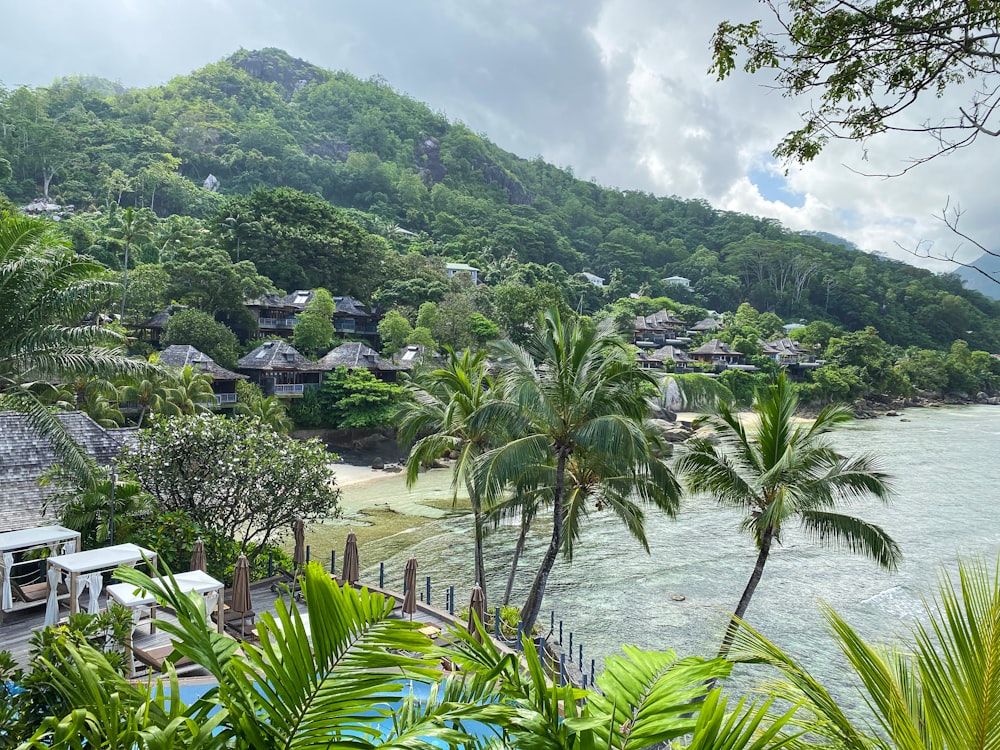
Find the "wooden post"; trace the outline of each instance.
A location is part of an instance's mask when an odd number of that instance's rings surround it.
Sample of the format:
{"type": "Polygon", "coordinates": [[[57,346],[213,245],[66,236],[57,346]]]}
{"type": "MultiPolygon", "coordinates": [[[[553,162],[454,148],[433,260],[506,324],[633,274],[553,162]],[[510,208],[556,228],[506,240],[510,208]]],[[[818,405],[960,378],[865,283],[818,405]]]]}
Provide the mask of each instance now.
{"type": "Polygon", "coordinates": [[[379,588],[384,590],[384,572],[385,574],[384,566],[384,562],[380,562],[379,581],[379,588]]]}
{"type": "Polygon", "coordinates": [[[427,575],[426,580],[426,596],[425,600],[426,604],[430,605],[431,601],[431,577],[427,575]]]}

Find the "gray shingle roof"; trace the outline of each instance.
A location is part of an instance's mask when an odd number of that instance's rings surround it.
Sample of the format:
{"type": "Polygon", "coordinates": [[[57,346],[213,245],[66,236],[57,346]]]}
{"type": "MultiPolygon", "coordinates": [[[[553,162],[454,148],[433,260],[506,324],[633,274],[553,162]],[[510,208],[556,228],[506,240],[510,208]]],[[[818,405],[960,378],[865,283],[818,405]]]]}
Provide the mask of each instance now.
{"type": "Polygon", "coordinates": [[[159,356],[160,363],[170,367],[182,367],[190,365],[197,371],[204,372],[210,375],[215,381],[228,381],[241,379],[246,380],[247,376],[230,371],[218,365],[209,357],[190,345],[171,345],[162,351],[159,356]]]}
{"type": "Polygon", "coordinates": [[[272,340],[263,343],[238,361],[238,366],[240,370],[287,371],[314,371],[326,369],[307,358],[284,341],[272,340]]]}
{"type": "Polygon", "coordinates": [[[733,350],[726,344],[716,339],[712,339],[690,353],[695,354],[728,355],[739,355],[733,350]]]}
{"type": "Polygon", "coordinates": [[[331,370],[341,366],[351,368],[364,368],[374,370],[393,370],[400,369],[397,365],[382,359],[379,354],[365,344],[356,342],[349,342],[335,348],[330,351],[319,360],[319,365],[326,370],[331,370]]]}
{"type": "MultiPolygon", "coordinates": [[[[49,441],[32,430],[25,415],[4,410],[0,415],[0,532],[23,529],[54,522],[52,515],[43,516],[44,502],[55,492],[53,487],[39,487],[38,480],[55,462],[55,454],[49,441]]],[[[74,440],[100,464],[107,465],[117,456],[123,445],[131,441],[136,433],[134,429],[112,430],[104,429],[83,412],[63,412],[58,417],[74,440]]]]}

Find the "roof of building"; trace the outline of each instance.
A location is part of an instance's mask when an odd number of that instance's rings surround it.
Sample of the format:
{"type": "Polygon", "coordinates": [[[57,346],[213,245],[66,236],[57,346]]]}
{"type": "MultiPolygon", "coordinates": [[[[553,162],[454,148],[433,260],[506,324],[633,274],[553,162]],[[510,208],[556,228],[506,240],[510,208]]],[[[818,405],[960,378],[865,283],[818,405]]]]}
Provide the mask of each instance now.
{"type": "Polygon", "coordinates": [[[354,317],[371,317],[371,315],[361,302],[349,296],[334,297],[336,305],[336,310],[335,314],[345,314],[354,317]]]}
{"type": "Polygon", "coordinates": [[[704,332],[717,330],[722,328],[722,323],[714,318],[709,317],[699,321],[692,326],[690,330],[694,332],[704,332]]]}
{"type": "Polygon", "coordinates": [[[238,361],[238,368],[246,370],[279,371],[315,371],[325,369],[318,364],[310,360],[296,350],[286,342],[279,340],[270,340],[263,343],[238,361]]]}
{"type": "Polygon", "coordinates": [[[170,304],[162,310],[156,313],[147,320],[135,326],[141,328],[160,329],[165,329],[170,318],[174,313],[188,309],[188,306],[179,304],[170,304]]]}
{"type": "Polygon", "coordinates": [[[274,294],[265,294],[255,299],[249,300],[245,303],[248,306],[284,309],[291,311],[303,311],[314,295],[314,290],[297,290],[286,295],[274,294]]]}
{"type": "Polygon", "coordinates": [[[810,353],[808,349],[802,346],[799,342],[788,337],[784,337],[767,343],[767,346],[773,347],[776,352],[786,356],[795,355],[801,355],[810,353]]]}
{"type": "Polygon", "coordinates": [[[686,322],[664,309],[662,309],[652,314],[645,316],[637,316],[635,320],[635,329],[639,330],[676,329],[677,327],[685,325],[686,322]]]}
{"type": "Polygon", "coordinates": [[[478,271],[479,269],[475,267],[468,264],[462,263],[453,262],[449,262],[445,264],[446,270],[457,271],[478,271]]]}
{"type": "MultiPolygon", "coordinates": [[[[27,416],[16,412],[0,411],[0,488],[0,532],[29,528],[54,521],[51,512],[47,518],[43,513],[45,501],[53,494],[55,488],[39,486],[38,480],[56,461],[56,455],[49,441],[30,427],[27,416]]],[[[57,416],[77,444],[100,464],[107,465],[117,456],[123,446],[133,440],[137,431],[133,429],[107,429],[100,426],[84,412],[61,412],[57,416]]]]}
{"type": "Polygon", "coordinates": [[[389,361],[382,359],[380,355],[365,344],[357,342],[349,342],[332,349],[317,362],[325,370],[332,370],[337,367],[362,368],[373,370],[397,370],[398,366],[389,361]]]}
{"type": "Polygon", "coordinates": [[[666,345],[649,353],[648,358],[663,361],[672,360],[676,362],[690,362],[691,360],[686,351],[677,347],[670,345],[666,345]]]}
{"type": "Polygon", "coordinates": [[[190,366],[197,371],[207,373],[215,380],[221,381],[230,380],[247,379],[247,376],[230,371],[220,366],[209,357],[190,345],[170,345],[159,354],[159,360],[161,364],[171,367],[179,367],[190,366]]]}
{"type": "Polygon", "coordinates": [[[741,356],[739,353],[733,350],[726,344],[717,339],[713,339],[694,350],[693,349],[692,354],[705,354],[718,355],[741,356]]]}

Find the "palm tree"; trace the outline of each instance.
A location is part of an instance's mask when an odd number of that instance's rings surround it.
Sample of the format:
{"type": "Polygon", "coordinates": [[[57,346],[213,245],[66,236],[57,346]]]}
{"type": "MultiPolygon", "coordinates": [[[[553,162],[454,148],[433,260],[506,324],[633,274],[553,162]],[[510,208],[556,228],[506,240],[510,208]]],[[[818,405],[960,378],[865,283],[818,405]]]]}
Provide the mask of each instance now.
{"type": "Polygon", "coordinates": [[[891,495],[889,479],[872,456],[843,457],[834,450],[827,436],[834,428],[853,419],[851,408],[834,404],[823,409],[810,426],[793,421],[798,397],[783,371],[772,385],[757,391],[753,411],[758,421],[748,429],[726,403],[719,403],[715,414],[701,421],[709,423],[719,441],[718,447],[705,437],[687,442],[688,449],[675,466],[693,492],[710,492],[720,504],[743,509],[747,514],[741,527],[751,535],[758,550],[755,566],[726,631],[719,654],[726,654],[759,582],[773,544],[780,544],[785,524],[795,518],[823,544],[842,547],[866,555],[887,570],[895,570],[902,556],[898,545],[879,527],[856,517],[834,512],[841,502],[872,496],[886,503],[891,495]]]}
{"type": "Polygon", "coordinates": [[[1000,566],[980,559],[960,562],[956,583],[946,571],[939,580],[937,596],[924,603],[926,618],[916,618],[911,637],[906,643],[870,644],[830,608],[824,605],[824,614],[868,711],[862,722],[857,714],[848,717],[827,690],[797,661],[747,626],[741,629],[734,642],[730,659],[775,667],[784,679],[767,683],[775,698],[803,706],[806,714],[797,718],[795,723],[818,738],[825,747],[842,747],[851,750],[983,750],[1000,746],[1000,648],[996,648],[1000,625],[1000,566]]]}
{"type": "Polygon", "coordinates": [[[172,378],[166,372],[159,371],[152,373],[147,373],[127,379],[120,389],[119,396],[121,403],[135,404],[139,410],[137,426],[142,428],[145,416],[149,413],[162,413],[170,415],[179,415],[181,411],[175,402],[176,398],[174,391],[172,378]]]}
{"type": "Polygon", "coordinates": [[[280,434],[287,434],[294,426],[293,422],[287,415],[287,410],[285,405],[279,398],[272,396],[265,397],[261,396],[248,402],[238,401],[234,410],[236,414],[248,416],[256,419],[280,434]]]}
{"type": "Polygon", "coordinates": [[[119,542],[131,540],[136,532],[148,519],[153,510],[153,498],[145,492],[137,481],[128,477],[117,477],[102,468],[100,478],[91,488],[74,486],[71,480],[65,481],[60,477],[56,477],[56,484],[62,490],[55,495],[55,502],[62,505],[61,522],[66,526],[81,533],[83,547],[87,549],[107,545],[111,535],[112,515],[109,511],[111,498],[114,497],[114,539],[119,542]]]}
{"type": "Polygon", "coordinates": [[[238,212],[224,218],[223,222],[226,226],[226,234],[235,244],[236,263],[239,263],[241,259],[241,241],[253,235],[254,231],[259,231],[261,227],[260,223],[251,219],[249,220],[238,212]]]}
{"type": "Polygon", "coordinates": [[[171,374],[171,386],[168,398],[180,414],[191,415],[212,410],[217,404],[212,386],[212,378],[209,374],[195,370],[191,365],[186,365],[171,374]]]}
{"type": "Polygon", "coordinates": [[[90,485],[93,481],[92,462],[84,451],[76,444],[44,401],[55,385],[84,377],[111,379],[129,375],[139,376],[157,371],[152,365],[126,357],[123,350],[125,337],[113,328],[83,321],[114,299],[120,288],[103,267],[87,257],[75,254],[50,222],[0,212],[0,409],[10,409],[24,413],[33,429],[50,440],[63,466],[90,485]]]}
{"type": "MultiPolygon", "coordinates": [[[[496,346],[503,368],[496,385],[503,397],[481,409],[470,422],[475,429],[510,438],[484,454],[475,472],[486,502],[493,505],[508,488],[527,487],[546,488],[552,513],[551,537],[520,614],[526,631],[530,633],[540,609],[549,575],[559,552],[574,539],[584,516],[574,494],[573,464],[575,455],[593,474],[585,483],[606,482],[620,498],[633,493],[637,504],[650,504],[669,513],[675,513],[680,497],[679,485],[657,453],[659,444],[644,427],[648,397],[656,384],[649,374],[638,368],[626,344],[613,333],[612,320],[593,328],[577,320],[563,321],[556,310],[541,314],[526,349],[505,340],[496,346]]],[[[641,514],[628,523],[642,523],[641,514]]]]}
{"type": "Polygon", "coordinates": [[[116,222],[110,231],[112,235],[123,241],[124,245],[123,279],[122,284],[121,317],[122,324],[125,320],[125,314],[127,290],[129,252],[131,244],[147,236],[152,225],[149,213],[141,210],[137,212],[132,206],[121,211],[116,218],[116,222]]]}
{"type": "Polygon", "coordinates": [[[411,386],[411,398],[402,406],[398,438],[402,445],[413,444],[407,460],[407,485],[412,486],[419,476],[420,469],[450,451],[458,453],[453,468],[453,485],[456,500],[459,484],[466,487],[472,508],[475,540],[474,558],[475,580],[486,592],[485,569],[483,557],[483,540],[486,521],[479,490],[474,481],[473,466],[476,459],[483,454],[493,437],[490,425],[481,421],[473,423],[473,418],[493,396],[494,386],[486,367],[486,353],[466,350],[459,354],[448,348],[446,363],[443,367],[418,376],[411,386]]]}

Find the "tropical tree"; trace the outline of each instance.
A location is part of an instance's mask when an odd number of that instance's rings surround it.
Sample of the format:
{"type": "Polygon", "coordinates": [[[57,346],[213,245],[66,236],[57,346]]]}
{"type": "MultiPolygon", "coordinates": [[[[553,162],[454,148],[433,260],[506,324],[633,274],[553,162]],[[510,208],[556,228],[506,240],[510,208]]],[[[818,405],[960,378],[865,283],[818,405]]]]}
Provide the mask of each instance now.
{"type": "Polygon", "coordinates": [[[329,454],[319,440],[298,441],[284,439],[258,421],[245,417],[227,418],[213,413],[156,419],[149,429],[141,430],[135,442],[124,449],[119,460],[123,471],[132,473],[146,491],[154,497],[161,512],[181,511],[204,529],[235,540],[242,546],[251,562],[271,544],[279,541],[299,517],[308,522],[338,515],[339,491],[334,485],[329,454]]]}
{"type": "Polygon", "coordinates": [[[138,410],[137,426],[141,428],[147,414],[154,414],[179,415],[181,411],[175,402],[177,397],[174,391],[173,380],[168,373],[161,371],[146,373],[129,378],[124,381],[119,391],[120,403],[126,405],[134,404],[138,410]]]}
{"type": "Polygon", "coordinates": [[[212,378],[209,374],[195,370],[190,364],[172,372],[172,382],[169,398],[179,413],[189,415],[209,411],[217,404],[212,386],[212,378]]]}
{"type": "Polygon", "coordinates": [[[681,491],[673,475],[658,455],[659,442],[644,428],[648,396],[655,390],[655,382],[648,373],[638,368],[629,347],[613,331],[613,322],[605,321],[595,328],[576,319],[564,321],[555,309],[540,315],[525,348],[504,340],[495,347],[502,369],[496,385],[501,397],[478,412],[471,421],[476,430],[486,430],[506,440],[485,453],[478,463],[475,480],[489,505],[498,501],[506,490],[519,487],[545,488],[550,495],[552,522],[550,539],[521,612],[526,631],[530,633],[541,607],[547,581],[558,554],[577,533],[585,514],[575,500],[572,470],[574,456],[588,467],[588,487],[599,481],[614,489],[616,497],[626,498],[633,492],[635,507],[627,511],[630,531],[635,535],[643,523],[640,504],[649,504],[672,515],[677,509],[681,491]]]}
{"type": "Polygon", "coordinates": [[[930,750],[979,750],[1000,745],[1000,651],[996,646],[1000,625],[1000,566],[978,559],[959,563],[957,582],[946,572],[940,577],[936,596],[924,604],[926,618],[916,618],[910,636],[904,643],[869,643],[830,607],[822,607],[834,638],[846,660],[866,711],[863,717],[846,714],[841,705],[803,665],[748,626],[740,629],[732,648],[731,659],[776,668],[783,679],[768,681],[768,689],[777,700],[804,706],[792,725],[805,729],[826,746],[843,747],[852,750],[930,750]]]}
{"type": "Polygon", "coordinates": [[[225,217],[222,222],[225,228],[225,236],[234,243],[235,249],[235,263],[241,262],[241,242],[254,234],[262,228],[259,222],[250,220],[240,213],[234,211],[233,213],[225,217]]]}
{"type": "Polygon", "coordinates": [[[50,440],[65,468],[92,483],[92,463],[85,452],[77,445],[45,403],[55,384],[86,376],[108,379],[131,375],[140,376],[157,372],[155,366],[128,358],[124,352],[125,336],[119,331],[87,317],[113,301],[120,289],[104,268],[92,260],[73,252],[51,223],[4,212],[0,216],[0,408],[24,412],[32,428],[50,440]]]}
{"type": "Polygon", "coordinates": [[[485,452],[494,436],[490,425],[473,418],[494,395],[494,384],[488,372],[485,353],[466,350],[459,354],[448,348],[447,361],[443,367],[417,376],[410,386],[410,398],[401,405],[398,438],[402,445],[413,443],[407,461],[407,484],[410,488],[417,481],[421,469],[450,451],[458,455],[453,465],[453,488],[456,501],[458,486],[465,486],[472,508],[475,540],[474,545],[474,573],[476,581],[486,593],[485,566],[483,556],[483,544],[486,518],[478,486],[474,480],[474,461],[485,452]]]}
{"type": "Polygon", "coordinates": [[[120,212],[115,218],[114,223],[110,231],[113,236],[121,240],[124,246],[121,311],[121,320],[125,321],[128,278],[128,265],[130,248],[132,244],[148,237],[155,219],[151,212],[128,207],[120,212]]]}
{"type": "Polygon", "coordinates": [[[710,493],[722,505],[739,508],[747,513],[740,527],[752,536],[758,551],[755,566],[726,631],[719,654],[726,655],[759,582],[773,544],[780,544],[785,525],[794,518],[821,543],[866,555],[887,570],[895,570],[902,556],[898,545],[881,527],[856,517],[835,512],[840,504],[870,496],[885,502],[891,498],[890,480],[872,455],[844,457],[836,451],[827,437],[833,429],[853,419],[853,411],[846,405],[831,405],[823,409],[811,424],[797,424],[794,417],[797,404],[794,388],[782,371],[772,385],[758,390],[753,408],[754,424],[748,428],[726,403],[719,402],[715,414],[698,421],[711,427],[715,440],[705,437],[687,441],[688,451],[678,459],[676,468],[692,491],[710,493]]]}
{"type": "Polygon", "coordinates": [[[280,434],[286,434],[294,427],[293,422],[287,415],[287,410],[283,401],[273,396],[265,397],[260,389],[256,384],[246,381],[236,381],[237,402],[234,411],[238,415],[247,416],[260,421],[262,424],[280,434]]]}
{"type": "Polygon", "coordinates": [[[111,539],[118,541],[131,540],[139,529],[148,522],[154,508],[151,496],[143,491],[141,485],[130,477],[119,477],[102,468],[97,482],[92,487],[81,487],[70,478],[57,475],[53,480],[57,489],[48,504],[56,506],[64,525],[81,533],[83,547],[87,549],[107,545],[111,539]],[[111,510],[112,496],[114,500],[113,521],[111,510]]]}

